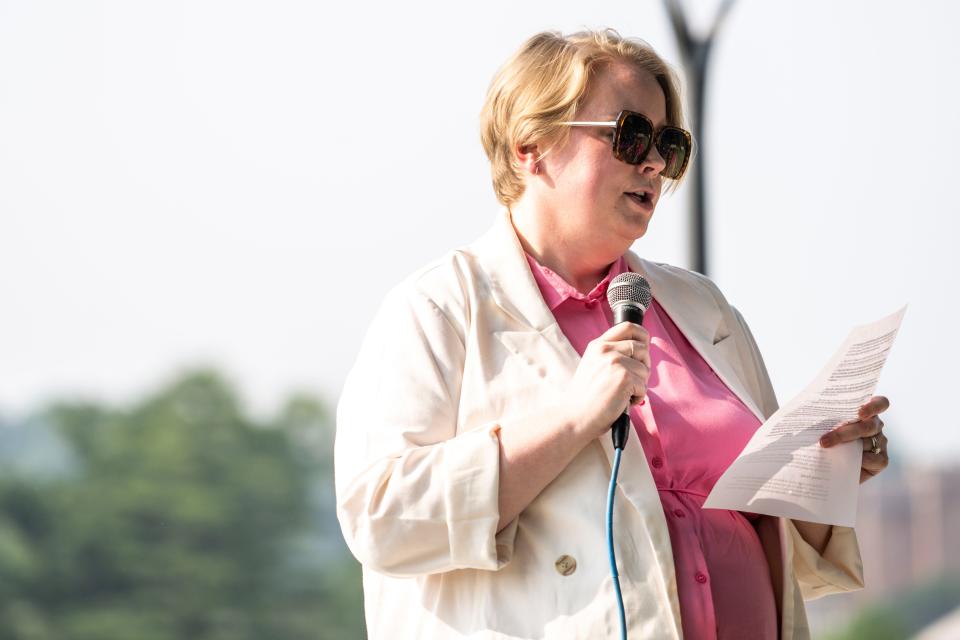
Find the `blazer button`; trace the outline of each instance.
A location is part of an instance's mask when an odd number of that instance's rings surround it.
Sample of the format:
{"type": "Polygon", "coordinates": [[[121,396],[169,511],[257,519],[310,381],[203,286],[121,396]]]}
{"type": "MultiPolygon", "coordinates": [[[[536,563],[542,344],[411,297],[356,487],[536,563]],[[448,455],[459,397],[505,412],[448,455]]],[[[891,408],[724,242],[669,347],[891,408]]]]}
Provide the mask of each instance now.
{"type": "Polygon", "coordinates": [[[555,565],[557,572],[564,576],[568,576],[574,573],[577,567],[577,562],[572,556],[566,555],[562,555],[556,560],[555,565]]]}

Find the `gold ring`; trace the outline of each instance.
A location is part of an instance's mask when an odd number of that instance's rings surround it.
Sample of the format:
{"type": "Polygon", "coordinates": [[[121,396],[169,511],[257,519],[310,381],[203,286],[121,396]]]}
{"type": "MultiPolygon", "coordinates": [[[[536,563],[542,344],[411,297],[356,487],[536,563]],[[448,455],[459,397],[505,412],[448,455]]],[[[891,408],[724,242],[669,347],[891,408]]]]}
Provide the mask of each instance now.
{"type": "Polygon", "coordinates": [[[872,447],[871,452],[876,455],[880,455],[881,451],[878,440],[876,436],[871,436],[871,443],[872,447]]]}

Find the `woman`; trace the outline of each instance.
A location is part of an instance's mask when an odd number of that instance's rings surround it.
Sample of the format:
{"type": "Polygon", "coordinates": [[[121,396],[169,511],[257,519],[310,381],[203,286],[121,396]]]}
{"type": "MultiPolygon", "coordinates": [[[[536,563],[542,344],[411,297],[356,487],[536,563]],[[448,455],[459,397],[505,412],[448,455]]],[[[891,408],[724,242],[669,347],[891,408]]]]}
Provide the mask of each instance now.
{"type": "MultiPolygon", "coordinates": [[[[862,566],[853,529],[699,507],[714,483],[777,403],[749,328],[712,283],[698,274],[640,259],[628,250],[646,232],[665,182],[681,179],[691,152],[672,70],[646,45],[608,32],[535,35],[497,72],[482,114],[482,140],[491,163],[495,191],[505,208],[486,236],[417,272],[389,294],[367,335],[339,404],[336,448],[338,513],[346,541],[363,566],[368,633],[374,638],[609,638],[618,634],[617,607],[606,557],[604,505],[612,454],[608,427],[628,407],[635,432],[624,450],[615,518],[618,563],[630,638],[808,638],[803,599],[862,587],[862,566]],[[627,269],[645,275],[655,296],[642,326],[626,323],[615,326],[604,294],[609,280],[627,269]]],[[[886,466],[886,444],[878,415],[889,403],[878,396],[829,438],[864,442],[863,478],[886,466]]]]}

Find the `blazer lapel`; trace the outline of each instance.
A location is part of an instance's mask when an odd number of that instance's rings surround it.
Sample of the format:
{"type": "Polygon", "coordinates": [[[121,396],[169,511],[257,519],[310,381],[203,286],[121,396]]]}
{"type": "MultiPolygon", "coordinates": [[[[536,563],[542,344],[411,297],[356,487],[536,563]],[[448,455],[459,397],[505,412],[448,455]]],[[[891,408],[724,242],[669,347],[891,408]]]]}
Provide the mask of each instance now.
{"type": "Polygon", "coordinates": [[[526,261],[525,254],[511,222],[509,210],[504,209],[491,229],[469,248],[488,277],[489,293],[498,306],[515,320],[535,331],[541,331],[556,323],[554,316],[543,300],[538,287],[526,261]]]}
{"type": "Polygon", "coordinates": [[[661,265],[640,258],[629,251],[627,258],[631,268],[647,278],[651,285],[653,296],[694,348],[714,371],[725,385],[763,422],[767,418],[760,409],[760,391],[747,385],[741,372],[742,365],[736,335],[731,335],[731,329],[712,292],[705,286],[696,286],[689,277],[680,277],[661,265]]]}
{"type": "Polygon", "coordinates": [[[519,329],[505,329],[494,333],[512,351],[530,356],[535,353],[546,361],[537,364],[546,368],[545,381],[564,381],[573,376],[581,358],[562,332],[553,314],[544,302],[538,286],[530,270],[522,247],[511,222],[509,210],[504,209],[498,217],[493,227],[470,248],[488,277],[489,294],[498,307],[514,320],[513,326],[520,325],[519,329]]]}

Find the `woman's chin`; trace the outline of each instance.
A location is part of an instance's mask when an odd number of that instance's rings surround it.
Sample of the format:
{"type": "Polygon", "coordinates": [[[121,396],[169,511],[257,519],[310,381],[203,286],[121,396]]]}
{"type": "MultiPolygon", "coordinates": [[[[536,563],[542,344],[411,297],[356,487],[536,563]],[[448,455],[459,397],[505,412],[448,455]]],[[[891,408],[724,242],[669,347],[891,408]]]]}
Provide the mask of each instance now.
{"type": "Polygon", "coordinates": [[[639,239],[647,233],[651,220],[652,214],[642,213],[634,213],[632,212],[623,216],[623,220],[625,225],[624,235],[632,238],[634,241],[639,239]]]}

